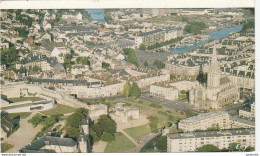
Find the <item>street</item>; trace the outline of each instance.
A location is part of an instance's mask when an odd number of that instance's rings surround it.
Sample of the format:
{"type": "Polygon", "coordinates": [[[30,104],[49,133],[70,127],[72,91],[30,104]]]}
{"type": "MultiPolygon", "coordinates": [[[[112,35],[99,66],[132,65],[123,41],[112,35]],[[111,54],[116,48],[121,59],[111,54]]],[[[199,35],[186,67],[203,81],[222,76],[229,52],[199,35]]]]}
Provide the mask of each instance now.
{"type": "Polygon", "coordinates": [[[186,110],[190,110],[194,112],[196,114],[200,113],[201,112],[199,108],[195,108],[195,107],[188,105],[190,104],[183,103],[179,101],[172,101],[164,99],[163,99],[156,97],[152,96],[152,98],[149,93],[142,92],[141,96],[140,98],[144,100],[150,101],[155,103],[160,104],[164,107],[171,109],[175,109],[184,111],[186,110]]]}

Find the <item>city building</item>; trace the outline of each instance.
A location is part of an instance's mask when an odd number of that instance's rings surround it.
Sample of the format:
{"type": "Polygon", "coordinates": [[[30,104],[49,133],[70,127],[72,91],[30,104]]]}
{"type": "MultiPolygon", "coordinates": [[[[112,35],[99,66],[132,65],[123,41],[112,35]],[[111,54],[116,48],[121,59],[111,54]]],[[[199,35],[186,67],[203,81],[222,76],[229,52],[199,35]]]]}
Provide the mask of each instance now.
{"type": "Polygon", "coordinates": [[[188,118],[180,120],[180,121],[178,124],[178,129],[182,129],[185,132],[187,132],[199,130],[206,130],[210,128],[228,129],[230,126],[230,125],[229,121],[230,117],[228,113],[223,111],[213,111],[215,112],[211,112],[202,114],[188,118]]]}
{"type": "Polygon", "coordinates": [[[163,98],[169,100],[177,100],[178,98],[178,93],[179,93],[177,89],[176,88],[169,85],[170,84],[165,84],[165,85],[162,83],[157,83],[155,84],[150,86],[150,94],[151,96],[155,96],[161,98],[163,98]]]}
{"type": "Polygon", "coordinates": [[[231,130],[219,131],[214,131],[196,132],[168,134],[167,137],[167,152],[192,152],[197,151],[197,148],[210,144],[215,146],[219,148],[220,149],[227,149],[231,146],[230,145],[234,143],[239,144],[241,148],[251,147],[255,147],[255,129],[235,129],[231,130]]]}
{"type": "Polygon", "coordinates": [[[230,127],[231,129],[244,128],[255,128],[255,122],[253,121],[238,117],[239,116],[230,116],[230,121],[229,119],[230,127]]]}
{"type": "Polygon", "coordinates": [[[183,76],[196,77],[200,72],[200,67],[199,65],[189,64],[184,65],[182,64],[176,64],[172,62],[168,62],[170,63],[166,63],[165,67],[168,71],[169,69],[170,74],[172,74],[178,76],[183,76]]]}
{"type": "Polygon", "coordinates": [[[244,118],[251,119],[251,120],[255,119],[255,103],[252,103],[250,107],[252,108],[248,109],[239,109],[239,117],[244,118]]]}

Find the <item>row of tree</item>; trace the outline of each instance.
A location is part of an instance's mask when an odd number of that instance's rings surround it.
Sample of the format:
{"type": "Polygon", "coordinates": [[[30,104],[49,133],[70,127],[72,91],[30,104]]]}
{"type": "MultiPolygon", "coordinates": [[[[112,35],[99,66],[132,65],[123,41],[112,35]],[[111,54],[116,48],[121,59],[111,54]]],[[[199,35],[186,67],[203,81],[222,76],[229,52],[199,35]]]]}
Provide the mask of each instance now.
{"type": "Polygon", "coordinates": [[[140,44],[139,49],[140,50],[145,50],[143,51],[148,50],[152,50],[153,49],[162,47],[166,45],[172,44],[183,39],[183,37],[176,37],[178,38],[173,39],[158,43],[151,45],[146,47],[144,44],[140,44]]]}
{"type": "Polygon", "coordinates": [[[132,83],[132,86],[129,82],[125,82],[127,83],[124,85],[123,91],[123,95],[126,97],[130,97],[130,96],[136,99],[137,98],[139,98],[141,94],[141,92],[140,88],[139,88],[137,83],[135,82],[132,83]]]}

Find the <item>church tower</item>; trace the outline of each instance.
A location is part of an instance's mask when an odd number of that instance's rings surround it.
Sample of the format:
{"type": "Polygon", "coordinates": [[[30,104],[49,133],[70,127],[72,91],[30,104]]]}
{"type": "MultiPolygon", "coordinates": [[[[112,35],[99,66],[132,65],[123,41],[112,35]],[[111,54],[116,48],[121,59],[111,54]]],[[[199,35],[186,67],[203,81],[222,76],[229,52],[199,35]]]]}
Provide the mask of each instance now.
{"type": "Polygon", "coordinates": [[[217,59],[216,48],[215,44],[214,42],[213,52],[210,64],[209,65],[209,71],[207,77],[207,87],[212,88],[219,87],[220,83],[220,80],[221,72],[219,63],[217,59]]]}

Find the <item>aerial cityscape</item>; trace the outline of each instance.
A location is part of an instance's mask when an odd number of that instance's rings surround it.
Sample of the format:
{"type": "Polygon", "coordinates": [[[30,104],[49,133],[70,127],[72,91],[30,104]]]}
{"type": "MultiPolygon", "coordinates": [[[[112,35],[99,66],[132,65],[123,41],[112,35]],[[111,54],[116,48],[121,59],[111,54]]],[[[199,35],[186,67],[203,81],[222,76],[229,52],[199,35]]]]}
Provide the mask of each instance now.
{"type": "Polygon", "coordinates": [[[1,90],[1,153],[126,153],[149,152],[248,152],[255,151],[255,17],[254,8],[161,9],[124,9],[9,9],[0,11],[1,39],[0,45],[1,55],[0,70],[1,90]]]}

